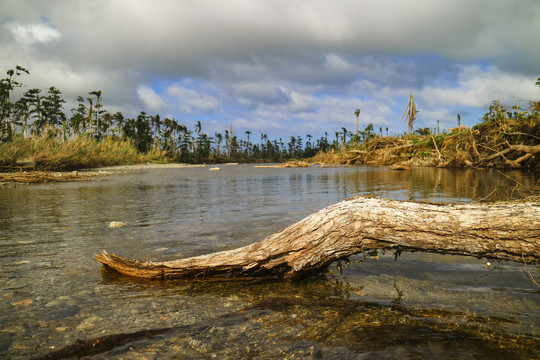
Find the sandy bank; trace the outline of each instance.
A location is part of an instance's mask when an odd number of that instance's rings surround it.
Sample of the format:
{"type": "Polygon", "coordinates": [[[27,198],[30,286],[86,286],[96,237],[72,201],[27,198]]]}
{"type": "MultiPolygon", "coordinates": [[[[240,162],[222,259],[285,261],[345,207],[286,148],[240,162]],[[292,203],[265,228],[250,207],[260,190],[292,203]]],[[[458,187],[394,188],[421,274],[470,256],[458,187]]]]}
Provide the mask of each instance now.
{"type": "Polygon", "coordinates": [[[178,168],[202,167],[205,167],[209,165],[205,165],[181,164],[176,163],[171,163],[167,164],[145,164],[123,165],[118,166],[102,167],[94,170],[100,171],[113,172],[137,170],[155,169],[178,168]]]}

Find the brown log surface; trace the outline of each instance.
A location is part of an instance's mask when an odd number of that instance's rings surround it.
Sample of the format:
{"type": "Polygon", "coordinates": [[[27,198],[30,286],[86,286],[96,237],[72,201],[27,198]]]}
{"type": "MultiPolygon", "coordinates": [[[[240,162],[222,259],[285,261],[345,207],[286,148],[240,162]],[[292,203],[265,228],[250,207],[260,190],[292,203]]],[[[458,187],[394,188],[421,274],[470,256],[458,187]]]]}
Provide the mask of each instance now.
{"type": "Polygon", "coordinates": [[[338,259],[358,253],[374,250],[421,251],[448,254],[453,254],[536,263],[540,263],[540,202],[509,202],[489,204],[445,204],[403,201],[364,197],[358,197],[343,201],[323,209],[288,227],[256,243],[236,249],[165,262],[144,262],[124,258],[104,252],[94,257],[105,267],[129,276],[149,278],[196,278],[203,279],[249,278],[261,276],[274,276],[292,279],[314,270],[319,269],[338,259]]]}

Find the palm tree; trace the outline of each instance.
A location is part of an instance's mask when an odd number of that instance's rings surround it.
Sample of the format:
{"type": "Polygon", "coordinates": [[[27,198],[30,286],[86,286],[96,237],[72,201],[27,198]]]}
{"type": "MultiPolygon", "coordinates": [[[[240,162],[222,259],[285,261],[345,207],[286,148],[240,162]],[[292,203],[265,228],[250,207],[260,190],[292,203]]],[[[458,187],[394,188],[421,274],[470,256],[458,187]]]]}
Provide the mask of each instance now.
{"type": "Polygon", "coordinates": [[[116,122],[116,127],[118,130],[118,134],[123,137],[124,136],[124,132],[123,128],[124,128],[125,119],[122,113],[120,112],[118,112],[113,115],[112,116],[112,120],[115,124],[116,122]]]}
{"type": "MultiPolygon", "coordinates": [[[[42,109],[41,110],[40,96],[39,94],[42,90],[35,88],[29,90],[25,92],[20,100],[22,107],[24,103],[25,112],[23,120],[23,135],[26,139],[27,135],[27,123],[29,118],[36,114],[37,122],[41,123],[42,109]],[[34,106],[33,110],[30,109],[30,106],[34,106]]],[[[35,126],[38,125],[34,121],[35,126]]]]}
{"type": "Polygon", "coordinates": [[[44,110],[42,102],[42,97],[38,94],[42,91],[39,89],[31,89],[26,92],[24,96],[26,97],[29,104],[33,106],[33,110],[29,110],[29,114],[33,117],[35,116],[35,119],[33,123],[34,131],[36,135],[42,134],[41,133],[46,124],[46,119],[44,119],[44,110]]]}
{"type": "Polygon", "coordinates": [[[5,73],[9,76],[0,80],[0,142],[11,137],[14,132],[14,123],[15,117],[12,117],[11,125],[8,124],[9,117],[13,115],[12,112],[17,110],[13,107],[15,106],[10,100],[10,95],[15,88],[24,86],[15,79],[23,73],[30,74],[28,70],[18,65],[17,64],[16,69],[10,69],[5,73]]]}
{"type": "Polygon", "coordinates": [[[291,139],[289,143],[288,142],[289,149],[289,153],[290,157],[293,157],[295,154],[297,140],[296,137],[292,136],[291,135],[291,139]]]}
{"type": "MultiPolygon", "coordinates": [[[[61,93],[58,89],[53,86],[49,88],[47,96],[43,98],[42,107],[43,105],[43,113],[46,120],[45,121],[46,125],[50,127],[51,130],[55,131],[57,126],[62,126],[62,130],[65,130],[65,125],[66,117],[63,111],[63,105],[66,101],[60,97],[61,93]]],[[[62,139],[65,135],[64,131],[62,133],[62,139]]]]}
{"type": "MultiPolygon", "coordinates": [[[[227,157],[230,158],[231,153],[231,149],[230,137],[229,130],[227,129],[225,129],[225,145],[227,149],[227,157]]],[[[232,131],[231,132],[232,134],[232,131]]]]}
{"type": "Polygon", "coordinates": [[[100,110],[100,106],[101,94],[102,94],[101,90],[97,90],[95,91],[89,92],[89,95],[95,95],[97,99],[96,104],[96,110],[97,108],[96,115],[96,126],[98,131],[98,135],[99,135],[100,119],[99,121],[100,110]]]}
{"type": "Polygon", "coordinates": [[[309,139],[308,140],[306,144],[306,149],[310,149],[312,144],[311,143],[312,135],[309,134],[305,136],[309,139]]]}
{"type": "Polygon", "coordinates": [[[93,132],[93,99],[91,98],[87,98],[87,99],[89,103],[87,121],[87,125],[89,133],[92,134],[93,132]]]}
{"type": "Polygon", "coordinates": [[[173,119],[166,118],[163,122],[164,128],[165,128],[164,133],[165,140],[166,144],[171,156],[175,156],[176,151],[175,147],[174,134],[178,130],[178,126],[177,122],[173,119]]]}
{"type": "Polygon", "coordinates": [[[160,116],[161,115],[157,114],[153,116],[151,116],[151,122],[155,129],[156,136],[159,137],[159,134],[161,129],[162,121],[160,120],[160,116]]]}
{"type": "Polygon", "coordinates": [[[265,146],[267,139],[268,141],[268,135],[266,134],[261,134],[261,149],[260,147],[261,152],[267,151],[266,150],[266,144],[265,146]]]}
{"type": "Polygon", "coordinates": [[[26,100],[23,95],[15,104],[15,112],[13,116],[13,117],[22,118],[22,131],[23,138],[27,139],[28,135],[27,133],[29,114],[29,105],[26,101],[26,100]]]}
{"type": "Polygon", "coordinates": [[[404,121],[408,126],[408,135],[410,136],[413,126],[413,124],[417,114],[416,106],[414,102],[414,99],[412,94],[410,94],[410,98],[406,108],[400,120],[404,118],[405,116],[405,121],[404,121]]]}
{"type": "Polygon", "coordinates": [[[160,119],[160,115],[156,113],[156,115],[150,117],[150,121],[152,125],[154,128],[154,145],[156,149],[160,149],[160,136],[161,136],[160,132],[162,123],[160,119]]]}
{"type": "Polygon", "coordinates": [[[108,137],[110,133],[111,128],[113,124],[113,115],[108,112],[106,112],[103,117],[105,122],[104,124],[105,130],[105,135],[108,137]]]}
{"type": "Polygon", "coordinates": [[[223,138],[221,133],[215,133],[216,145],[217,146],[216,151],[217,156],[219,156],[221,155],[220,151],[221,143],[223,138]]]}
{"type": "Polygon", "coordinates": [[[356,135],[358,139],[359,131],[359,116],[361,111],[360,108],[358,108],[355,110],[355,114],[357,118],[356,125],[356,135]]]}
{"type": "Polygon", "coordinates": [[[249,156],[250,150],[250,136],[252,132],[248,130],[244,132],[246,133],[244,134],[247,134],[247,143],[246,145],[247,153],[249,156]]]}

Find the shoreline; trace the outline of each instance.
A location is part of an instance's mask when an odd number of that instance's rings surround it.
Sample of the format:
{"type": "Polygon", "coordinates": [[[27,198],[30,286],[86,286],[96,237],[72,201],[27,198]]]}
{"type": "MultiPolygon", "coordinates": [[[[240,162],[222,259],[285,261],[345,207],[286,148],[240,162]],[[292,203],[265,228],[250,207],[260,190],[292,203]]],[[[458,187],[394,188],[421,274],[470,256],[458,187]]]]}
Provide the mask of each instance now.
{"type": "Polygon", "coordinates": [[[103,167],[73,171],[32,171],[0,173],[0,189],[10,187],[25,186],[33,184],[55,183],[60,182],[87,181],[99,177],[104,177],[110,175],[124,173],[135,170],[177,168],[203,167],[209,165],[175,164],[134,164],[130,165],[123,165],[103,167]]]}
{"type": "MultiPolygon", "coordinates": [[[[215,165],[225,166],[238,165],[238,163],[214,164],[196,164],[174,163],[146,163],[142,164],[121,165],[101,167],[70,171],[50,171],[26,170],[23,172],[0,172],[0,189],[31,185],[32,184],[39,184],[63,182],[88,181],[95,178],[118,174],[125,174],[132,171],[152,169],[191,168],[199,168],[210,167],[210,170],[219,170],[219,168],[211,168],[215,165]]],[[[375,163],[362,164],[337,161],[334,157],[334,162],[327,162],[317,161],[313,162],[299,161],[291,161],[279,164],[266,165],[262,165],[255,163],[252,164],[254,168],[285,168],[308,167],[330,168],[337,167],[362,166],[387,167],[391,170],[397,171],[410,170],[413,168],[426,167],[441,167],[435,165],[429,161],[419,161],[415,158],[413,158],[403,164],[387,164],[375,163]]]]}

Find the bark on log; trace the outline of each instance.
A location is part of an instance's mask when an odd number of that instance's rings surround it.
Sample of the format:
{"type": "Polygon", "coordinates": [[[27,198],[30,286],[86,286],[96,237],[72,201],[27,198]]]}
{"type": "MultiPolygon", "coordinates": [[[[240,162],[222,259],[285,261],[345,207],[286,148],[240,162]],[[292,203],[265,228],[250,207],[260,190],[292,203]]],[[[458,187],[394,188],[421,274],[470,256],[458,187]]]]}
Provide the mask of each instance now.
{"type": "Polygon", "coordinates": [[[373,250],[420,251],[448,254],[455,254],[536,263],[540,262],[540,203],[534,202],[523,203],[469,204],[440,204],[391,200],[375,198],[357,197],[330,206],[256,243],[237,249],[166,262],[142,262],[109,254],[105,251],[94,257],[105,267],[130,276],[149,278],[195,278],[204,279],[251,278],[261,276],[276,276],[292,280],[307,272],[319,269],[338,259],[354,254],[373,250]]]}

